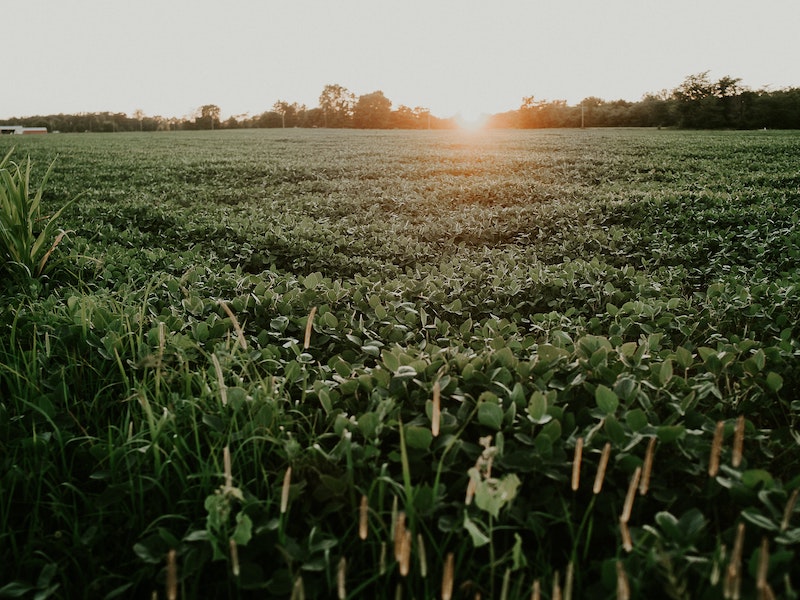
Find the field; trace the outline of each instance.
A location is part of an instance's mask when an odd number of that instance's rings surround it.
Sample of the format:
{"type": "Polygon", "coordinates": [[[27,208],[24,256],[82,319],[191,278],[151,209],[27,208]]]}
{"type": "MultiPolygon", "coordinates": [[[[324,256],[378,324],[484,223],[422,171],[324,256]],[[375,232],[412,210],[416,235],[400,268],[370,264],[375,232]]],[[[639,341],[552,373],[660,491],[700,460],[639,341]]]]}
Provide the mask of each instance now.
{"type": "Polygon", "coordinates": [[[80,194],[59,220],[68,234],[54,251],[50,276],[34,280],[3,275],[0,294],[0,597],[113,597],[494,598],[798,598],[800,360],[800,134],[785,132],[693,132],[634,130],[443,132],[273,130],[150,134],[3,136],[0,157],[15,143],[15,158],[32,157],[36,177],[58,156],[43,197],[51,211],[80,194]]]}

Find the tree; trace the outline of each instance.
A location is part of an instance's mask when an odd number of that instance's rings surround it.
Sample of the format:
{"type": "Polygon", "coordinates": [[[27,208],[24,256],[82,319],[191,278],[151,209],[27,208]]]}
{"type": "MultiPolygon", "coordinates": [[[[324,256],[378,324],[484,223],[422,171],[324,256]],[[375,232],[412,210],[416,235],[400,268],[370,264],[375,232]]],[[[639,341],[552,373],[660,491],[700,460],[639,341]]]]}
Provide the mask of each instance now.
{"type": "Polygon", "coordinates": [[[341,85],[335,84],[329,84],[324,87],[319,99],[320,107],[323,111],[325,127],[345,127],[350,125],[352,117],[355,100],[355,96],[341,85]]]}
{"type": "Polygon", "coordinates": [[[202,105],[196,112],[195,117],[195,124],[198,129],[212,129],[219,126],[221,110],[219,106],[212,104],[202,105]]]}
{"type": "Polygon", "coordinates": [[[389,127],[391,118],[391,110],[392,102],[384,95],[382,91],[376,91],[372,93],[360,96],[354,108],[353,115],[353,122],[355,127],[362,128],[382,129],[389,127]]]}

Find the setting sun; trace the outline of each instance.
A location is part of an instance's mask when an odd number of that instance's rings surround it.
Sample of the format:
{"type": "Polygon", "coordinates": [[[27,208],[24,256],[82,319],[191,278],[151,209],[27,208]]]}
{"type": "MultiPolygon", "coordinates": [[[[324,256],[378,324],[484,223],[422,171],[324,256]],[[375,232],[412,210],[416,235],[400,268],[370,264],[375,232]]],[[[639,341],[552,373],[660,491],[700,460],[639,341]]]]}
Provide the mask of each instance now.
{"type": "Polygon", "coordinates": [[[486,125],[490,115],[482,112],[465,110],[460,112],[455,118],[456,122],[460,129],[472,131],[476,131],[481,129],[486,125]]]}

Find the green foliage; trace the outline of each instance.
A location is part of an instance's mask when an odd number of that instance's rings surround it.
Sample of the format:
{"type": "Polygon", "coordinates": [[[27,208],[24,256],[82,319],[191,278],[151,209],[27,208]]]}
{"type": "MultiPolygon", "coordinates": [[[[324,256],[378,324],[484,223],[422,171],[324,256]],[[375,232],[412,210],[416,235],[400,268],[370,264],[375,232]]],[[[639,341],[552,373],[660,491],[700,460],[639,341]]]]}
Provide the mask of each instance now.
{"type": "Polygon", "coordinates": [[[32,165],[30,157],[21,165],[11,162],[12,148],[0,161],[0,254],[2,254],[4,271],[11,276],[39,277],[47,273],[53,264],[48,261],[52,252],[65,234],[63,230],[53,239],[56,233],[57,221],[61,214],[74,200],[64,205],[51,216],[42,216],[42,200],[44,188],[55,163],[51,164],[35,192],[31,187],[31,177],[32,165]]]}
{"type": "Polygon", "coordinates": [[[180,597],[219,596],[332,597],[341,559],[348,597],[436,597],[447,557],[452,552],[457,585],[473,595],[529,598],[534,579],[547,591],[571,572],[573,597],[614,597],[618,564],[627,573],[632,597],[721,597],[740,522],[746,527],[741,550],[742,597],[755,595],[756,569],[763,537],[771,550],[767,580],[777,596],[791,597],[800,584],[791,568],[798,546],[798,416],[800,291],[794,162],[798,138],[784,133],[703,135],[668,132],[575,132],[557,135],[508,132],[483,136],[295,132],[271,134],[57,137],[25,142],[33,156],[58,150],[66,159],[53,168],[53,199],[87,188],[86,198],[69,213],[70,253],[103,257],[102,264],[75,259],[79,282],[34,295],[0,291],[0,574],[0,596],[149,596],[165,587],[167,554],[176,551],[180,597]],[[619,523],[633,475],[647,463],[652,442],[652,473],[630,508],[628,548],[619,523]],[[401,513],[410,536],[407,575],[394,555],[401,513]],[[708,475],[717,430],[722,434],[718,472],[708,475]],[[734,447],[740,416],[745,428],[740,460],[734,447]],[[594,492],[606,444],[609,457],[598,493],[594,492]],[[573,491],[578,438],[583,455],[573,491]],[[437,395],[439,430],[432,427],[437,395]]]}

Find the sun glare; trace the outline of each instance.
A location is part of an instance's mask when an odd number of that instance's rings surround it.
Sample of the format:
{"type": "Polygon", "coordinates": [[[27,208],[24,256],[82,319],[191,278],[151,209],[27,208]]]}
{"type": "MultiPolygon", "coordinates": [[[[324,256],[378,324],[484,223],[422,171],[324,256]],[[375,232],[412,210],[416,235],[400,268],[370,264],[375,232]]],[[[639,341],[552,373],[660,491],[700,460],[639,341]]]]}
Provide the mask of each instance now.
{"type": "Polygon", "coordinates": [[[469,111],[461,111],[456,117],[456,122],[461,129],[469,131],[476,131],[482,129],[486,124],[488,120],[488,115],[484,113],[469,111]]]}

